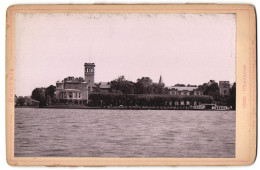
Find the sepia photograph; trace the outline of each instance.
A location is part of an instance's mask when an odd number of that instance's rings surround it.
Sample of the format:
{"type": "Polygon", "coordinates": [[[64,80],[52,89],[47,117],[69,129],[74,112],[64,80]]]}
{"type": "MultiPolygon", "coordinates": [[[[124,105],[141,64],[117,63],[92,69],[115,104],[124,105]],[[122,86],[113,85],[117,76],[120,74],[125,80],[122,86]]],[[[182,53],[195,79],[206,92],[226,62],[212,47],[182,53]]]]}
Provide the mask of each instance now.
{"type": "Polygon", "coordinates": [[[15,103],[14,130],[14,157],[98,157],[121,158],[236,158],[236,17],[235,13],[105,13],[47,13],[41,11],[33,13],[15,13],[15,86],[14,99],[15,103]]]}

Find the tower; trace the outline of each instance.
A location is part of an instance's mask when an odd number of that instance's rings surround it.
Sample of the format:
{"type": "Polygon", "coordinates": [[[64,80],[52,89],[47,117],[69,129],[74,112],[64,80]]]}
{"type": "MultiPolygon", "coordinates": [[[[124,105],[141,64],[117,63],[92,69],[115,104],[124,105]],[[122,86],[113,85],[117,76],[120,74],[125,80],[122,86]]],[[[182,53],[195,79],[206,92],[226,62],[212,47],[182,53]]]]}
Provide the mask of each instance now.
{"type": "Polygon", "coordinates": [[[160,74],[159,83],[159,84],[163,84],[162,77],[160,74]]]}
{"type": "Polygon", "coordinates": [[[84,64],[85,70],[85,80],[88,84],[88,91],[92,91],[94,86],[94,79],[95,71],[94,67],[95,69],[95,64],[93,63],[86,63],[84,64]]]}

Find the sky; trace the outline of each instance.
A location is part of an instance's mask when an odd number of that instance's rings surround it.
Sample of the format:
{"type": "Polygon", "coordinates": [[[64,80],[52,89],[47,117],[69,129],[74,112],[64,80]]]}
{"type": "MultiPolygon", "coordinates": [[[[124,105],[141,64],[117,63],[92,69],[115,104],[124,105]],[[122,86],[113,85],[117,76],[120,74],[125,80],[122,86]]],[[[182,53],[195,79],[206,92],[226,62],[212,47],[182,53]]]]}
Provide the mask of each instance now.
{"type": "Polygon", "coordinates": [[[150,77],[154,82],[158,82],[161,74],[165,86],[172,86],[178,83],[198,85],[202,84],[210,80],[235,82],[236,32],[236,14],[112,14],[46,13],[19,13],[16,15],[15,40],[15,94],[18,96],[24,96],[31,95],[32,90],[37,87],[47,87],[50,85],[56,85],[56,81],[61,80],[69,76],[80,77],[84,77],[84,63],[89,62],[95,63],[95,82],[103,82],[110,81],[123,74],[127,80],[135,81],[139,78],[144,77],[150,77]]]}

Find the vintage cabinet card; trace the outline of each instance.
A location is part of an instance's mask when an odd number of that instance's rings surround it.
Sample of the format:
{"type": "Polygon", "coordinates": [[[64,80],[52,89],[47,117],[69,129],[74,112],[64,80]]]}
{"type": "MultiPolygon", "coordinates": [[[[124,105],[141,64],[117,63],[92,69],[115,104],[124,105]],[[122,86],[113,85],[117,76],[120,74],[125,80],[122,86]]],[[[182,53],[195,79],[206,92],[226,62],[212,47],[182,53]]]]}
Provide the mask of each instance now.
{"type": "Polygon", "coordinates": [[[181,5],[17,5],[7,8],[6,35],[6,142],[7,161],[10,165],[21,166],[165,166],[188,165],[248,165],[254,162],[256,155],[256,19],[254,6],[249,5],[185,4],[181,5]]]}

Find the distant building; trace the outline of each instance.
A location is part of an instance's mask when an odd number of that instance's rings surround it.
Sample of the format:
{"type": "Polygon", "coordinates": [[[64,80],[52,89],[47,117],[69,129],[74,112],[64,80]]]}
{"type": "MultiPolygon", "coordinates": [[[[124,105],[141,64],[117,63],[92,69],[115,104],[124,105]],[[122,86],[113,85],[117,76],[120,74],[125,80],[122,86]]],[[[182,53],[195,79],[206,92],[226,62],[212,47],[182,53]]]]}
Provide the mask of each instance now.
{"type": "Polygon", "coordinates": [[[55,91],[56,98],[58,102],[62,100],[74,101],[83,102],[87,102],[88,98],[88,84],[82,77],[76,78],[72,77],[68,77],[61,81],[57,81],[56,86],[56,93],[55,91]]]}
{"type": "Polygon", "coordinates": [[[229,81],[219,81],[219,91],[220,95],[224,95],[222,96],[226,95],[229,95],[230,85],[229,81]]]}
{"type": "Polygon", "coordinates": [[[88,83],[88,91],[93,91],[94,84],[95,68],[95,64],[93,63],[86,63],[84,64],[85,70],[85,82],[88,83]]]}
{"type": "Polygon", "coordinates": [[[109,93],[108,92],[110,91],[111,87],[111,83],[109,82],[101,82],[96,85],[99,87],[99,88],[101,92],[109,93]]]}
{"type": "Polygon", "coordinates": [[[171,87],[170,88],[170,94],[173,95],[185,95],[189,96],[194,95],[203,95],[203,92],[198,90],[198,87],[192,87],[194,86],[188,87],[177,86],[173,86],[171,87]]]}

